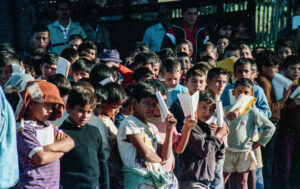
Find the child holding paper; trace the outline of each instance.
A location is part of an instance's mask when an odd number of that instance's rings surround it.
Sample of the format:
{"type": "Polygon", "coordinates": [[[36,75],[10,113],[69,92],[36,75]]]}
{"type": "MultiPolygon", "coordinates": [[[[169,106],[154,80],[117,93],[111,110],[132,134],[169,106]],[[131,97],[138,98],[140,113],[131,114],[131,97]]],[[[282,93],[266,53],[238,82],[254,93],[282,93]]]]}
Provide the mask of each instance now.
{"type": "Polygon", "coordinates": [[[31,81],[33,82],[28,82],[27,87],[20,93],[22,102],[18,107],[16,113],[18,121],[20,121],[20,130],[17,134],[18,153],[20,166],[20,178],[19,183],[22,188],[32,188],[36,187],[41,188],[51,188],[55,189],[59,188],[60,178],[60,164],[59,160],[63,155],[74,147],[74,141],[69,136],[58,130],[56,126],[51,125],[49,121],[53,121],[62,116],[65,106],[61,99],[58,89],[54,84],[44,81],[31,81]],[[47,137],[52,135],[48,140],[43,140],[47,137]]]}
{"type": "Polygon", "coordinates": [[[150,85],[145,83],[141,83],[136,85],[132,95],[132,102],[134,111],[133,115],[126,118],[121,122],[118,132],[118,136],[117,136],[119,152],[123,163],[124,185],[125,188],[137,188],[141,189],[148,188],[158,188],[163,187],[171,183],[169,176],[163,170],[161,166],[169,159],[172,152],[173,130],[176,124],[176,120],[170,113],[166,119],[166,133],[164,143],[161,139],[157,128],[148,121],[153,117],[157,105],[157,101],[154,88],[150,85]]]}
{"type": "Polygon", "coordinates": [[[286,58],[284,62],[284,71],[286,77],[293,81],[292,86],[292,93],[289,99],[287,100],[285,108],[281,112],[281,118],[279,122],[279,127],[277,145],[275,149],[275,158],[278,158],[278,162],[276,162],[278,166],[278,173],[274,179],[273,182],[272,188],[292,188],[292,186],[299,186],[299,172],[300,168],[299,157],[300,152],[299,148],[300,140],[300,129],[299,125],[300,121],[300,106],[299,92],[297,92],[297,88],[299,90],[300,66],[300,60],[299,56],[292,55],[286,58]]]}
{"type": "MultiPolygon", "coordinates": [[[[177,154],[181,154],[184,150],[186,146],[189,139],[190,134],[192,127],[196,124],[196,120],[191,120],[191,116],[188,116],[181,133],[177,132],[176,128],[173,128],[173,138],[172,145],[174,150],[177,154]]],[[[167,188],[172,188],[174,189],[179,188],[177,179],[173,171],[175,167],[175,159],[173,154],[172,152],[170,157],[167,161],[166,159],[166,164],[162,165],[163,169],[170,177],[173,183],[167,186],[165,187],[167,188]]],[[[159,107],[157,106],[153,117],[148,121],[153,124],[157,127],[157,128],[161,138],[163,140],[165,139],[166,131],[166,125],[165,120],[162,120],[162,116],[160,112],[159,107]]],[[[148,84],[149,83],[153,86],[155,90],[160,92],[161,94],[162,100],[165,102],[167,98],[168,90],[167,86],[161,81],[157,80],[148,80],[148,84]]]]}
{"type": "Polygon", "coordinates": [[[179,158],[181,171],[178,175],[180,189],[201,188],[209,188],[209,183],[214,179],[214,175],[215,164],[218,159],[223,155],[224,151],[224,147],[223,142],[229,131],[225,123],[222,127],[216,128],[216,130],[212,130],[205,122],[210,119],[213,114],[215,110],[216,102],[215,95],[209,91],[199,91],[199,101],[196,114],[197,116],[198,123],[192,128],[189,140],[187,146],[185,150],[179,158]]]}
{"type": "MultiPolygon", "coordinates": [[[[239,114],[237,118],[229,120],[229,126],[230,132],[228,136],[228,148],[226,149],[224,167],[224,182],[226,183],[232,172],[237,172],[238,184],[239,188],[247,188],[247,182],[248,176],[250,169],[251,164],[255,162],[255,156],[252,150],[254,150],[261,145],[265,146],[271,138],[275,130],[275,126],[263,115],[255,108],[250,108],[246,111],[241,108],[239,109],[243,114],[239,114]],[[256,125],[260,127],[263,131],[259,140],[253,143],[252,138],[256,125]]],[[[254,92],[253,88],[254,86],[250,79],[242,79],[236,81],[234,90],[233,91],[233,95],[237,100],[240,95],[253,96],[254,92]]],[[[225,107],[226,112],[231,112],[232,106],[225,107]]]]}

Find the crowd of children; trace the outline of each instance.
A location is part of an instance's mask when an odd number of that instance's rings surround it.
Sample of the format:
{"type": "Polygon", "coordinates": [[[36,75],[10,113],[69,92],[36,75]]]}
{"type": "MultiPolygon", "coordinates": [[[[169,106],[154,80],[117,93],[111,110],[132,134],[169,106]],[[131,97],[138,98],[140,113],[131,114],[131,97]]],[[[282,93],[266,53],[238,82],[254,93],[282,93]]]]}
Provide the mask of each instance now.
{"type": "MultiPolygon", "coordinates": [[[[231,25],[227,23],[219,29],[216,39],[207,41],[194,52],[192,43],[188,40],[178,40],[174,48],[164,48],[159,52],[153,52],[145,45],[138,42],[129,57],[121,59],[118,50],[100,49],[91,41],[86,41],[76,33],[68,39],[68,48],[64,49],[60,55],[44,51],[46,47],[36,41],[32,45],[31,51],[20,59],[12,46],[0,43],[0,188],[88,188],[137,189],[160,188],[173,189],[210,188],[218,189],[227,188],[264,188],[293,189],[300,188],[300,164],[298,159],[300,154],[300,97],[299,93],[300,59],[291,40],[281,39],[276,42],[274,51],[261,47],[252,50],[246,43],[231,41],[231,25]],[[199,99],[188,116],[185,111],[187,105],[178,97],[184,94],[199,99]],[[69,69],[63,74],[56,72],[62,69],[59,63],[62,58],[69,62],[69,69]],[[156,97],[159,92],[168,109],[168,114],[164,115],[163,108],[156,97]],[[279,77],[289,81],[287,86],[282,87],[279,82],[273,82],[279,77]],[[237,106],[239,99],[252,99],[246,106],[237,106]]],[[[32,41],[39,37],[49,38],[49,32],[46,27],[36,26],[32,36],[32,41]]]]}

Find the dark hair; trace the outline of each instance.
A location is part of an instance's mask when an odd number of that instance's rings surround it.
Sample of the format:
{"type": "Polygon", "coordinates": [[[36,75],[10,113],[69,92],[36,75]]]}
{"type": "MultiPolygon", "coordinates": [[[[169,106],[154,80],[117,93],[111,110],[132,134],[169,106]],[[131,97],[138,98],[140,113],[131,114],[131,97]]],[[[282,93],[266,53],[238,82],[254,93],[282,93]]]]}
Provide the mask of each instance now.
{"type": "Polygon", "coordinates": [[[154,68],[154,66],[156,62],[155,54],[151,53],[146,53],[140,52],[142,53],[137,54],[134,59],[134,63],[136,67],[138,65],[140,64],[145,65],[150,64],[152,68],[153,66],[154,68]]]}
{"type": "Polygon", "coordinates": [[[17,106],[19,102],[20,96],[19,98],[18,92],[19,94],[19,89],[16,87],[9,85],[4,88],[4,91],[6,98],[10,104],[14,111],[16,111],[17,106]]]}
{"type": "Polygon", "coordinates": [[[101,86],[97,86],[95,89],[95,92],[94,92],[96,96],[98,101],[100,100],[103,104],[104,101],[107,101],[109,95],[108,92],[105,87],[101,86]]]}
{"type": "Polygon", "coordinates": [[[20,62],[19,58],[18,57],[15,53],[13,53],[6,51],[0,51],[0,67],[5,67],[3,66],[11,65],[12,63],[12,61],[17,61],[18,63],[18,65],[23,65],[20,62]]]}
{"type": "Polygon", "coordinates": [[[130,54],[130,56],[134,58],[136,55],[142,52],[144,53],[148,53],[151,52],[150,48],[143,43],[141,42],[136,42],[135,45],[134,49],[130,54]]]}
{"type": "Polygon", "coordinates": [[[228,76],[228,71],[222,68],[213,68],[209,70],[207,75],[207,79],[211,80],[210,81],[216,76],[220,75],[224,75],[228,76]]]}
{"type": "Polygon", "coordinates": [[[83,71],[88,73],[90,74],[94,66],[94,63],[93,62],[89,60],[84,58],[82,58],[78,59],[75,63],[73,63],[71,68],[72,68],[73,73],[75,73],[79,71],[83,71]]]}
{"type": "Polygon", "coordinates": [[[133,74],[132,77],[132,79],[138,82],[141,78],[146,77],[154,77],[153,73],[146,67],[141,67],[137,69],[136,69],[133,74]]]}
{"type": "Polygon", "coordinates": [[[78,49],[78,53],[80,54],[84,52],[88,52],[91,48],[92,49],[97,51],[97,46],[94,42],[90,41],[87,41],[83,42],[83,43],[79,45],[78,49]]]}
{"type": "Polygon", "coordinates": [[[90,90],[86,88],[79,86],[75,87],[70,91],[67,101],[67,105],[71,108],[73,108],[77,105],[78,105],[83,107],[87,105],[91,105],[94,109],[96,107],[97,103],[97,99],[95,94],[90,90]]]}
{"type": "Polygon", "coordinates": [[[196,0],[183,0],[182,3],[182,7],[181,5],[182,9],[182,13],[185,13],[188,9],[192,8],[196,8],[198,11],[198,7],[197,2],[196,0]]]}
{"type": "Polygon", "coordinates": [[[39,23],[37,23],[33,28],[32,32],[31,33],[31,38],[35,33],[44,32],[48,32],[48,37],[50,34],[50,32],[48,28],[45,24],[39,23]]]}
{"type": "Polygon", "coordinates": [[[169,58],[175,58],[176,56],[174,51],[172,50],[174,49],[169,48],[165,48],[161,50],[158,54],[161,60],[162,61],[163,61],[169,58]]]}
{"type": "Polygon", "coordinates": [[[81,87],[91,91],[94,91],[94,87],[87,81],[85,81],[81,79],[82,80],[80,80],[73,85],[73,89],[75,87],[81,87]]]}
{"type": "Polygon", "coordinates": [[[162,95],[168,95],[168,89],[167,85],[163,82],[159,80],[153,79],[148,79],[150,80],[146,80],[145,83],[147,83],[153,86],[153,88],[157,91],[161,92],[162,95]]]}
{"type": "Polygon", "coordinates": [[[250,64],[251,66],[251,70],[252,68],[252,66],[254,61],[252,59],[246,58],[241,58],[239,59],[238,59],[234,65],[234,72],[236,72],[237,67],[239,67],[243,66],[247,64],[250,64]]]}
{"type": "Polygon", "coordinates": [[[216,54],[217,54],[217,47],[214,43],[207,41],[209,42],[204,43],[206,44],[201,45],[200,50],[199,48],[200,52],[200,53],[205,51],[209,49],[213,49],[213,53],[216,54]]]}
{"type": "Polygon", "coordinates": [[[190,51],[193,51],[193,46],[191,42],[189,40],[185,39],[182,39],[178,41],[175,48],[176,49],[182,44],[183,44],[187,45],[190,51]]]}
{"type": "Polygon", "coordinates": [[[266,50],[262,52],[257,55],[256,60],[256,61],[258,68],[259,71],[262,71],[262,66],[270,67],[275,65],[279,65],[279,61],[274,52],[270,50],[266,50]]]}
{"type": "Polygon", "coordinates": [[[124,90],[125,90],[125,91],[127,95],[127,100],[123,103],[122,107],[126,107],[130,105],[131,105],[132,95],[133,92],[136,85],[137,84],[129,84],[131,85],[127,85],[124,90]]]}
{"type": "Polygon", "coordinates": [[[178,52],[177,54],[177,58],[180,57],[189,57],[189,55],[187,53],[183,52],[178,52]]]}
{"type": "Polygon", "coordinates": [[[3,43],[1,44],[0,45],[0,51],[5,51],[9,53],[15,54],[17,52],[15,50],[10,43],[3,43]]]}
{"type": "Polygon", "coordinates": [[[283,62],[283,67],[286,69],[290,66],[297,64],[300,64],[300,57],[295,55],[289,55],[291,56],[287,56],[287,57],[283,62]]]}
{"type": "Polygon", "coordinates": [[[54,53],[46,53],[44,54],[43,55],[41,59],[41,65],[42,65],[46,63],[50,65],[57,65],[59,57],[60,56],[54,53]]]}
{"type": "Polygon", "coordinates": [[[136,84],[132,92],[132,98],[137,100],[139,103],[142,98],[153,97],[151,98],[156,98],[155,91],[155,90],[152,85],[148,84],[144,82],[141,83],[137,84],[136,84]]]}
{"type": "Polygon", "coordinates": [[[210,56],[205,56],[200,59],[199,60],[199,61],[204,62],[209,62],[211,60],[215,60],[210,56]]]}
{"type": "Polygon", "coordinates": [[[108,93],[108,97],[104,102],[105,104],[118,103],[118,102],[123,103],[127,100],[127,95],[123,88],[117,83],[109,83],[104,86],[108,93]]]}
{"type": "Polygon", "coordinates": [[[71,2],[68,0],[57,0],[55,4],[55,8],[57,11],[59,4],[68,4],[71,9],[71,2]]]}
{"type": "Polygon", "coordinates": [[[200,62],[198,63],[197,63],[191,68],[195,69],[199,69],[203,71],[207,74],[208,72],[212,67],[209,63],[205,62],[200,62]]]}
{"type": "Polygon", "coordinates": [[[59,55],[69,61],[72,61],[79,56],[79,54],[75,49],[71,48],[65,48],[61,53],[61,55],[59,55]]]}
{"type": "Polygon", "coordinates": [[[102,84],[98,83],[105,79],[111,77],[114,79],[116,78],[116,76],[113,69],[111,68],[110,68],[104,64],[100,64],[95,66],[94,67],[90,74],[90,83],[95,87],[96,87],[102,84]]]}
{"type": "Polygon", "coordinates": [[[242,85],[248,87],[252,89],[254,88],[254,84],[253,83],[250,79],[244,78],[237,80],[235,84],[235,88],[234,86],[235,89],[238,85],[242,85]]]}
{"type": "Polygon", "coordinates": [[[224,53],[226,53],[228,51],[239,51],[240,53],[240,46],[238,44],[234,43],[230,43],[225,49],[224,53]]]}
{"type": "Polygon", "coordinates": [[[168,73],[175,73],[180,71],[181,70],[181,66],[179,62],[180,61],[178,61],[174,59],[169,58],[162,62],[160,69],[161,73],[167,72],[168,73]]]}
{"type": "Polygon", "coordinates": [[[293,55],[296,51],[293,41],[289,39],[280,39],[276,41],[275,46],[275,52],[278,53],[280,47],[284,47],[289,48],[292,52],[293,55]]]}
{"type": "Polygon", "coordinates": [[[187,81],[193,76],[205,76],[206,79],[206,74],[205,70],[197,68],[198,67],[193,67],[189,69],[186,74],[186,81],[187,81]]]}
{"type": "Polygon", "coordinates": [[[259,47],[255,47],[252,52],[253,57],[256,58],[257,55],[262,52],[268,49],[266,49],[266,48],[262,46],[257,46],[259,47]]]}
{"type": "Polygon", "coordinates": [[[33,54],[26,59],[26,64],[24,65],[26,69],[26,65],[32,66],[34,69],[35,74],[37,75],[41,75],[42,73],[40,65],[41,65],[42,61],[42,56],[45,54],[42,49],[38,49],[34,50],[33,54]]]}
{"type": "Polygon", "coordinates": [[[55,74],[48,77],[47,81],[56,85],[59,90],[60,96],[62,98],[68,95],[71,89],[72,89],[71,85],[69,81],[64,75],[60,74],[55,74]]]}
{"type": "Polygon", "coordinates": [[[83,37],[79,34],[73,34],[68,38],[68,42],[70,42],[72,40],[79,40],[83,41],[83,37]]]}
{"type": "Polygon", "coordinates": [[[216,103],[216,97],[214,93],[212,91],[208,90],[203,90],[205,91],[199,91],[199,103],[201,102],[205,102],[209,104],[213,104],[216,103]]]}

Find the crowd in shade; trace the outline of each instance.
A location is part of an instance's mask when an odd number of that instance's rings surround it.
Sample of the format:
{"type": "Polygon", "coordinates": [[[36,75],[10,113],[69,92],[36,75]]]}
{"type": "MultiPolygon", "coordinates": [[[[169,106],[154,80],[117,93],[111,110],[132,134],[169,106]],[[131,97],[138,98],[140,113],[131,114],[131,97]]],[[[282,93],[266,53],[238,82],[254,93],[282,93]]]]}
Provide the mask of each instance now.
{"type": "MultiPolygon", "coordinates": [[[[135,49],[128,55],[120,55],[121,49],[111,48],[109,31],[97,22],[100,8],[95,5],[89,6],[89,20],[82,26],[70,18],[72,4],[67,0],[56,1],[57,20],[47,25],[37,24],[33,29],[27,49],[20,55],[8,42],[0,45],[0,188],[21,189],[25,188],[100,189],[242,189],[300,189],[300,89],[299,85],[300,71],[300,58],[299,54],[300,26],[293,30],[286,29],[289,38],[281,38],[276,41],[274,51],[261,46],[251,49],[246,42],[249,37],[247,22],[241,21],[235,30],[229,21],[219,24],[213,31],[200,24],[198,17],[199,7],[191,1],[186,1],[181,6],[182,18],[173,23],[171,11],[166,7],[161,7],[158,12],[159,22],[145,30],[144,37],[129,49],[135,49]]],[[[300,4],[296,4],[294,16],[300,15],[300,4]]]]}

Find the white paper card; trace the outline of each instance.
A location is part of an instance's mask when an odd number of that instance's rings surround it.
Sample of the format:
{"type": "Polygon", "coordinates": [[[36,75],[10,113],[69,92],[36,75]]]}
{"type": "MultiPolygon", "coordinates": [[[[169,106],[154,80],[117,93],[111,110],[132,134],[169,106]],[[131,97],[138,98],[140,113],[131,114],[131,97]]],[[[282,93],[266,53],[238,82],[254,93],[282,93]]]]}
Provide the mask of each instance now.
{"type": "Polygon", "coordinates": [[[216,103],[217,119],[217,124],[219,127],[223,127],[222,126],[224,122],[224,113],[222,103],[223,102],[219,101],[216,103]]]}
{"type": "Polygon", "coordinates": [[[277,72],[272,80],[272,84],[275,94],[276,101],[278,101],[282,99],[283,97],[283,93],[285,88],[287,90],[290,86],[292,83],[292,81],[282,75],[278,73],[277,72]]]}
{"type": "Polygon", "coordinates": [[[217,123],[217,117],[216,117],[213,115],[210,119],[205,122],[205,123],[209,124],[213,123],[217,123]]]}
{"type": "Polygon", "coordinates": [[[188,94],[181,93],[177,95],[179,99],[180,103],[184,113],[185,118],[186,117],[190,115],[192,120],[195,120],[195,112],[197,109],[198,104],[199,100],[199,91],[197,92],[191,96],[188,94]]]}
{"type": "Polygon", "coordinates": [[[20,65],[16,64],[11,64],[13,72],[13,74],[21,73],[25,73],[25,69],[24,71],[23,69],[20,65]]]}
{"type": "Polygon", "coordinates": [[[300,25],[300,16],[296,16],[292,17],[292,30],[294,30],[298,29],[298,28],[300,25]]]}
{"type": "Polygon", "coordinates": [[[61,57],[59,57],[56,71],[57,74],[63,74],[66,78],[68,75],[69,69],[71,64],[70,63],[69,61],[61,57]]]}
{"type": "Polygon", "coordinates": [[[161,115],[163,122],[167,119],[166,118],[169,113],[168,107],[167,106],[160,92],[158,92],[160,91],[156,92],[156,96],[158,100],[159,104],[158,104],[159,106],[161,115]]]}
{"type": "Polygon", "coordinates": [[[43,146],[51,144],[55,143],[54,142],[54,128],[50,126],[51,127],[47,127],[42,129],[37,129],[36,132],[36,137],[40,143],[42,147],[43,146]]]}
{"type": "Polygon", "coordinates": [[[101,84],[103,86],[107,84],[108,83],[114,82],[114,81],[112,77],[109,77],[99,82],[99,84],[101,84]]]}
{"type": "Polygon", "coordinates": [[[241,94],[236,101],[236,102],[231,108],[229,112],[231,112],[236,109],[239,108],[240,108],[240,111],[238,112],[242,113],[246,111],[247,111],[247,109],[250,105],[250,104],[254,99],[255,101],[255,97],[251,96],[243,95],[241,94]]]}
{"type": "Polygon", "coordinates": [[[297,94],[299,94],[300,92],[300,84],[293,92],[290,96],[291,99],[292,97],[292,99],[296,97],[297,95],[299,96],[297,98],[300,98],[300,95],[297,94]]]}
{"type": "Polygon", "coordinates": [[[230,105],[232,105],[236,103],[236,99],[233,94],[233,89],[229,89],[230,105]]]}

